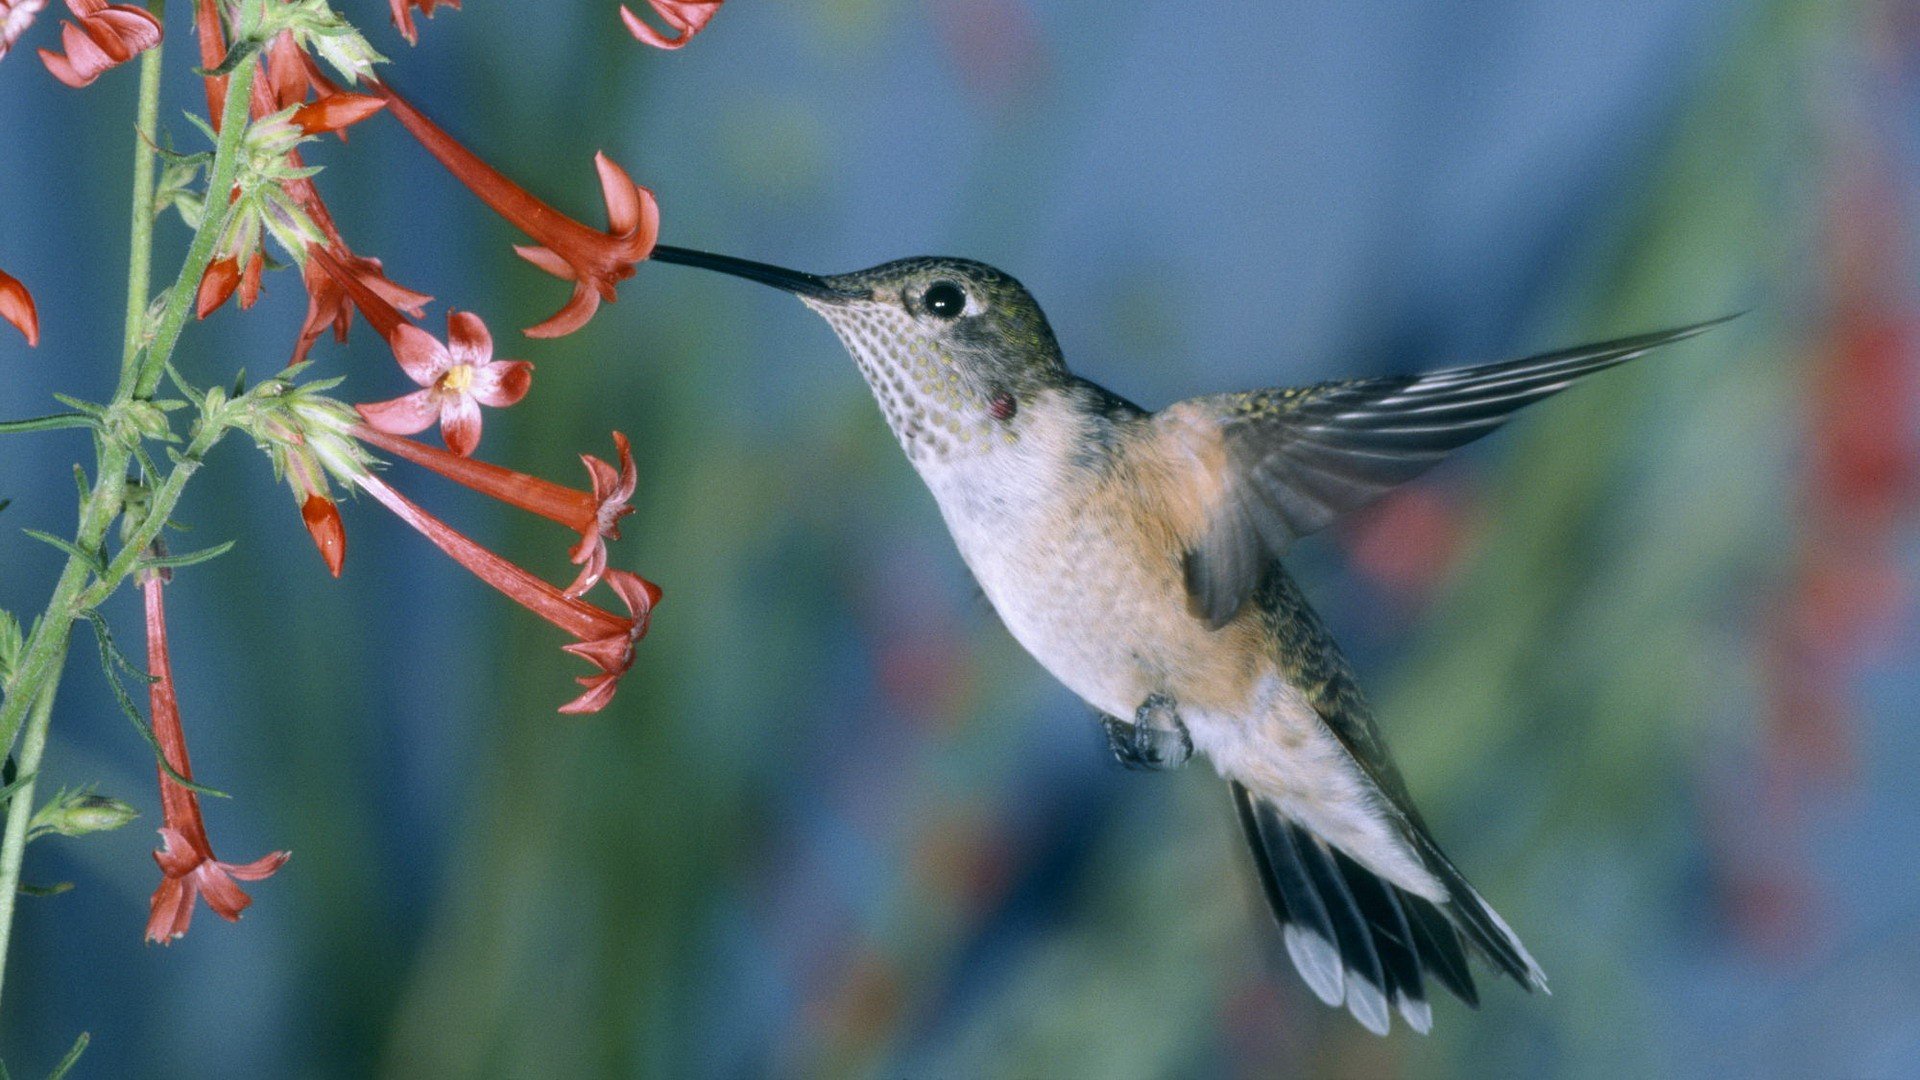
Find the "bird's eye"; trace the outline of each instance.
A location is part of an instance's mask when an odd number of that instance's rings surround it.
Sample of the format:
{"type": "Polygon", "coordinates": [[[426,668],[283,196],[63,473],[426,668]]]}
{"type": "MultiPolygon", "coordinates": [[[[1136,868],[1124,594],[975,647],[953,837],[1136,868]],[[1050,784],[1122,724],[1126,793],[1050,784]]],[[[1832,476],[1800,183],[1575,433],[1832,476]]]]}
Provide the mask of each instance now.
{"type": "Polygon", "coordinates": [[[936,317],[949,320],[959,318],[966,305],[966,297],[964,291],[955,283],[948,281],[939,281],[930,286],[924,295],[923,302],[926,309],[936,317]]]}

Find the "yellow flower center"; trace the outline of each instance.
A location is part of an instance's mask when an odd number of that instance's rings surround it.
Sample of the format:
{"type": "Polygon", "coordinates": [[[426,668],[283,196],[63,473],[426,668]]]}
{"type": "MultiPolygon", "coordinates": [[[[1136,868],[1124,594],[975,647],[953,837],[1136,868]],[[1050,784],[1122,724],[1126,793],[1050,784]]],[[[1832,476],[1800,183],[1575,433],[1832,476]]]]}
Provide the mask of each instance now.
{"type": "Polygon", "coordinates": [[[465,393],[470,389],[474,376],[474,369],[471,365],[457,364],[449,369],[442,377],[440,383],[442,389],[455,393],[465,393]]]}

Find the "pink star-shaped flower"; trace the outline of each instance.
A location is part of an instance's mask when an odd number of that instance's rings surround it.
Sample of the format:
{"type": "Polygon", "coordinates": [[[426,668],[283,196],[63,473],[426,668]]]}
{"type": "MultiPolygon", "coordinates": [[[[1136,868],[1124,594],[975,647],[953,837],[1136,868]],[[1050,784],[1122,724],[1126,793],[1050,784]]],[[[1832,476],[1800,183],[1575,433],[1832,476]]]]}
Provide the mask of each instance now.
{"type": "Polygon", "coordinates": [[[398,364],[421,389],[392,400],[355,406],[371,428],[390,434],[411,436],[439,422],[443,439],[450,450],[464,458],[478,446],[482,428],[481,406],[507,407],[521,400],[530,388],[532,365],[528,361],[492,360],[493,342],[484,322],[470,312],[450,312],[448,342],[444,344],[411,323],[399,323],[388,337],[398,364]]]}

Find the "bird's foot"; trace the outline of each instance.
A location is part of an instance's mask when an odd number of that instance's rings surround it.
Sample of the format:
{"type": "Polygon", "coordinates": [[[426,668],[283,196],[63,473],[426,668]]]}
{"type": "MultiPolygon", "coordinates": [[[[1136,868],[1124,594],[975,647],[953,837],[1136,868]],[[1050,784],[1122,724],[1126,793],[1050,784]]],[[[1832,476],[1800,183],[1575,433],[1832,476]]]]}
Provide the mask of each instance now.
{"type": "Polygon", "coordinates": [[[1136,711],[1134,721],[1130,723],[1111,716],[1102,715],[1102,723],[1112,752],[1121,765],[1130,770],[1169,770],[1185,765],[1194,751],[1190,733],[1176,711],[1172,698],[1156,693],[1147,698],[1136,711]]]}

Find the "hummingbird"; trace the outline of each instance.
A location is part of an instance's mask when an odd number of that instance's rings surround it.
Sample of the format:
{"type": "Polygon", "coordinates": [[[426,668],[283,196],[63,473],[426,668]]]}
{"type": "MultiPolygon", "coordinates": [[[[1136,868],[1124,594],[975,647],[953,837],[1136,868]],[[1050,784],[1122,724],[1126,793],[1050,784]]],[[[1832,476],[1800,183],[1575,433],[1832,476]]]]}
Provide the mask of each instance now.
{"type": "Polygon", "coordinates": [[[1258,879],[1292,963],[1315,996],[1384,1036],[1395,1012],[1420,1033],[1430,1031],[1432,983],[1477,1007],[1470,955],[1531,991],[1547,989],[1545,975],[1517,936],[1436,844],[1389,753],[1350,665],[1279,559],[1292,544],[1428,469],[1449,452],[1498,428],[1515,412],[1590,375],[1701,332],[1723,319],[1478,366],[1196,397],[1151,412],[1071,372],[1040,305],[1015,278],[979,262],[947,257],[914,257],[829,277],[684,248],[656,246],[652,259],[739,276],[787,291],[824,318],[853,358],[908,459],[934,497],[961,556],[1010,633],[1044,668],[1097,711],[1112,753],[1129,769],[1172,769],[1202,752],[1228,784],[1258,879]]]}

